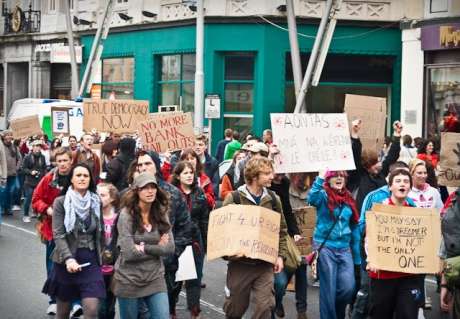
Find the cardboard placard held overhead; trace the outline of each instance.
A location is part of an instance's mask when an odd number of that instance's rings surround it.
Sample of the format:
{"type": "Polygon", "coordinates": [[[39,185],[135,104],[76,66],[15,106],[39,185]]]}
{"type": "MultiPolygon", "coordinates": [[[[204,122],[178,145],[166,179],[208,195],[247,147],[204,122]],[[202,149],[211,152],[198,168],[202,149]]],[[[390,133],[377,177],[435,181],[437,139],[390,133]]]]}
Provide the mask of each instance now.
{"type": "Polygon", "coordinates": [[[366,236],[368,256],[368,263],[374,268],[381,270],[417,274],[430,274],[438,273],[440,264],[438,254],[441,238],[441,229],[439,212],[434,209],[427,209],[389,205],[375,204],[370,211],[366,212],[366,236]]]}
{"type": "Polygon", "coordinates": [[[211,212],[208,226],[207,257],[209,261],[220,257],[229,256],[237,256],[263,260],[275,264],[278,254],[279,244],[280,214],[271,210],[259,206],[251,205],[228,205],[211,212]]]}
{"type": "Polygon", "coordinates": [[[316,208],[312,206],[305,206],[305,207],[292,210],[297,222],[298,227],[301,233],[302,239],[296,243],[302,256],[306,256],[312,251],[312,247],[313,235],[316,224],[316,214],[317,216],[316,208]]]}
{"type": "Polygon", "coordinates": [[[323,169],[336,170],[354,170],[355,168],[347,119],[345,113],[316,114],[312,113],[271,113],[271,120],[274,142],[278,147],[280,152],[275,158],[275,172],[280,173],[315,172],[323,169]]]}
{"type": "Polygon", "coordinates": [[[351,122],[356,119],[362,119],[362,126],[359,135],[364,149],[371,149],[379,151],[383,145],[385,133],[387,102],[386,98],[360,95],[346,94],[345,99],[344,111],[347,115],[350,129],[351,127],[351,122]]]}
{"type": "Polygon", "coordinates": [[[138,123],[148,118],[149,112],[149,101],[133,100],[114,100],[92,99],[85,99],[83,103],[84,110],[83,129],[88,132],[94,129],[100,132],[132,133],[137,130],[138,123]]]}
{"type": "Polygon", "coordinates": [[[172,151],[186,148],[194,146],[194,136],[193,123],[191,113],[173,112],[165,112],[163,113],[159,113],[151,114],[148,120],[143,120],[138,123],[138,130],[144,149],[153,150],[160,153],[168,150],[172,151]]]}
{"type": "Polygon", "coordinates": [[[460,133],[452,133],[443,132],[441,135],[441,145],[440,160],[438,172],[438,183],[443,186],[458,187],[460,186],[460,133]]]}
{"type": "Polygon", "coordinates": [[[10,128],[13,132],[13,136],[15,139],[24,138],[30,137],[30,136],[42,134],[42,128],[41,128],[38,115],[29,116],[12,120],[10,123],[10,128]]]}

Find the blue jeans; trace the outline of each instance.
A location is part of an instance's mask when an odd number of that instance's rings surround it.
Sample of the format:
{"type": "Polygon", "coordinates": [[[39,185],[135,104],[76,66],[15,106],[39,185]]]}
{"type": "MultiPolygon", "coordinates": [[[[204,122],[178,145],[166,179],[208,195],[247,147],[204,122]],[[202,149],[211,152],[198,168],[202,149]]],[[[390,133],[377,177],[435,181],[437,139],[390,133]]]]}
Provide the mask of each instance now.
{"type": "Polygon", "coordinates": [[[276,307],[282,306],[282,301],[286,291],[287,286],[293,275],[295,274],[295,287],[296,305],[296,309],[298,313],[302,313],[306,312],[307,308],[307,274],[306,272],[307,268],[306,264],[301,264],[295,272],[289,272],[286,270],[284,270],[280,273],[275,274],[274,278],[275,298],[276,303],[276,307]]]}
{"type": "Polygon", "coordinates": [[[6,187],[2,188],[0,191],[1,204],[4,213],[11,214],[11,208],[15,195],[16,190],[17,192],[18,180],[16,176],[8,176],[7,179],[6,187]]]}
{"type": "MultiPolygon", "coordinates": [[[[46,248],[46,254],[45,258],[46,258],[45,262],[47,274],[47,278],[49,278],[50,277],[53,265],[53,261],[51,259],[51,254],[55,247],[55,243],[54,240],[50,240],[45,242],[46,248]]],[[[54,297],[50,297],[49,304],[56,304],[56,301],[54,297]]]]}
{"type": "Polygon", "coordinates": [[[346,306],[351,303],[354,292],[355,286],[354,267],[350,248],[336,249],[324,246],[320,252],[318,262],[318,273],[320,284],[320,296],[319,300],[320,306],[320,319],[344,319],[346,306]]]}
{"type": "Polygon", "coordinates": [[[23,207],[24,212],[24,216],[29,216],[29,212],[32,199],[33,192],[34,190],[35,189],[30,186],[26,185],[24,187],[24,195],[25,197],[23,207]]]}
{"type": "Polygon", "coordinates": [[[139,298],[126,298],[118,297],[120,316],[121,319],[137,319],[139,310],[139,300],[143,300],[146,304],[149,309],[150,319],[169,319],[169,307],[168,296],[166,292],[160,292],[145,297],[139,298]]]}

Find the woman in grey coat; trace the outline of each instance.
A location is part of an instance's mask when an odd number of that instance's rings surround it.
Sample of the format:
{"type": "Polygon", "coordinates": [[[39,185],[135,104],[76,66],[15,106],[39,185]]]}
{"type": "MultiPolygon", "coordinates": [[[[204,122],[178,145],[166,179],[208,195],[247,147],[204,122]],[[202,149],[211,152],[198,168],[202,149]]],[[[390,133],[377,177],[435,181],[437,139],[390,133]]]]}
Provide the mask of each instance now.
{"type": "Polygon", "coordinates": [[[97,319],[98,298],[105,298],[105,289],[101,266],[101,250],[104,238],[101,220],[101,208],[100,199],[96,192],[96,185],[90,169],[86,164],[81,163],[73,167],[69,174],[70,180],[70,186],[62,191],[64,195],[55,199],[53,206],[53,218],[52,222],[53,234],[56,247],[51,256],[54,266],[50,275],[43,288],[43,292],[57,299],[57,311],[56,318],[61,319],[68,318],[71,308],[71,301],[81,299],[85,318],[97,319]]]}

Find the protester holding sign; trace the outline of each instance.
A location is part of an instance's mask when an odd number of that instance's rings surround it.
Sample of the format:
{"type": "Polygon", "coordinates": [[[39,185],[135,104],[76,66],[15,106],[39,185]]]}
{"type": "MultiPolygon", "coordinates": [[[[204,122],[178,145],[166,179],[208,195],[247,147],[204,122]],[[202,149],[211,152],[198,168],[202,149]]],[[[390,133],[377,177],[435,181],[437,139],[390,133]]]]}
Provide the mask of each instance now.
{"type": "MultiPolygon", "coordinates": [[[[201,280],[203,276],[203,271],[204,257],[207,245],[207,237],[209,214],[209,208],[207,199],[203,191],[199,185],[195,172],[195,168],[189,161],[180,161],[175,168],[172,177],[172,184],[180,190],[186,200],[193,226],[192,229],[192,243],[193,253],[197,275],[197,279],[186,281],[187,305],[193,319],[198,318],[200,313],[201,280]]],[[[175,291],[177,300],[183,283],[178,283],[175,291]]]]}
{"type": "Polygon", "coordinates": [[[348,185],[349,190],[355,194],[356,203],[358,209],[361,209],[363,201],[366,195],[372,191],[387,184],[385,178],[388,173],[390,165],[398,160],[400,151],[400,141],[401,133],[403,128],[401,123],[397,120],[393,125],[394,133],[391,145],[388,154],[381,163],[378,159],[378,155],[375,150],[371,149],[362,150],[362,145],[359,136],[360,129],[362,124],[360,120],[355,120],[352,124],[351,136],[353,153],[356,169],[356,170],[350,172],[349,184],[348,185]]]}
{"type": "Polygon", "coordinates": [[[252,318],[259,319],[270,318],[271,314],[271,310],[275,304],[274,296],[272,292],[274,283],[273,272],[278,273],[283,270],[283,256],[286,256],[286,241],[287,229],[286,222],[282,213],[280,198],[271,191],[267,189],[271,184],[274,172],[272,162],[266,158],[253,158],[247,162],[244,173],[246,183],[227,196],[222,206],[233,204],[250,205],[261,206],[275,211],[281,214],[281,221],[279,231],[279,245],[278,256],[274,265],[262,260],[248,258],[237,256],[228,256],[229,261],[228,265],[227,274],[226,299],[224,304],[224,308],[227,318],[241,318],[248,308],[252,291],[255,302],[255,306],[252,318]]]}
{"type": "MultiPolygon", "coordinates": [[[[376,269],[372,264],[368,264],[370,283],[370,307],[369,314],[374,319],[384,319],[393,318],[394,314],[396,318],[407,319],[416,319],[418,316],[418,310],[424,302],[422,281],[420,275],[412,275],[407,273],[393,272],[376,269]]],[[[414,203],[408,196],[410,190],[412,186],[412,179],[410,173],[404,169],[396,169],[389,174],[389,184],[390,196],[382,203],[387,205],[406,206],[416,207],[414,203]]]]}
{"type": "Polygon", "coordinates": [[[321,319],[335,318],[344,319],[346,306],[351,302],[355,286],[355,273],[354,266],[359,267],[361,260],[359,248],[359,230],[358,226],[359,214],[351,194],[346,188],[347,173],[343,171],[321,171],[312,186],[308,199],[309,203],[317,208],[317,221],[313,239],[313,248],[318,251],[318,275],[320,282],[320,313],[321,319]]]}

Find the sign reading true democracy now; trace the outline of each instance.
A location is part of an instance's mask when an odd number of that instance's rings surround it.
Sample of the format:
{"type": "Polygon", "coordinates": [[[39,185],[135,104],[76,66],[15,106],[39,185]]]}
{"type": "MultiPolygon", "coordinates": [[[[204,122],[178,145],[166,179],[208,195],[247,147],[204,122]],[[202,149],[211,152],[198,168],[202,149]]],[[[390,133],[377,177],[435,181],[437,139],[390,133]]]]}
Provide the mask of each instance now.
{"type": "Polygon", "coordinates": [[[345,113],[319,114],[311,114],[275,113],[271,115],[271,124],[273,132],[274,143],[279,147],[280,154],[275,157],[275,169],[277,173],[311,172],[315,172],[326,169],[331,170],[351,170],[355,169],[347,118],[345,113]]]}

